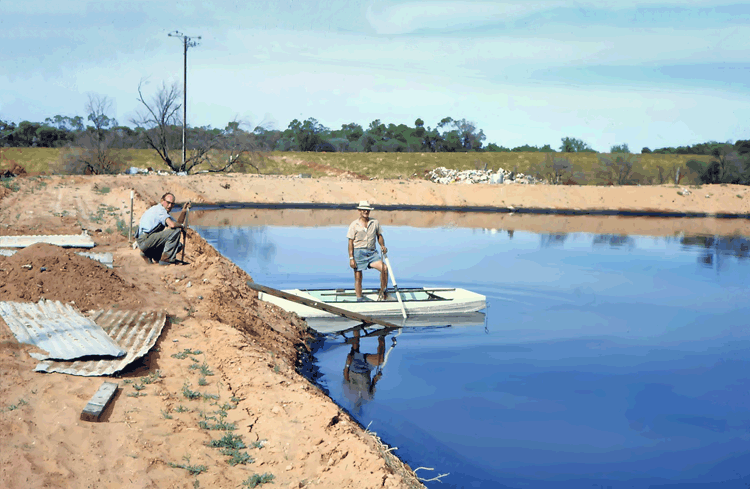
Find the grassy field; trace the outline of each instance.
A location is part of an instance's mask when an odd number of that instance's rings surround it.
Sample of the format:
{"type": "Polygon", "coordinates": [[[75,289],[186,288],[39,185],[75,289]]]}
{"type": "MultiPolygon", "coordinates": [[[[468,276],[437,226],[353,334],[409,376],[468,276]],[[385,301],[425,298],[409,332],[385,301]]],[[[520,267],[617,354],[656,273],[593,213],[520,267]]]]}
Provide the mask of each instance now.
{"type": "MultiPolygon", "coordinates": [[[[375,178],[422,178],[426,172],[438,167],[444,167],[457,170],[488,169],[495,171],[500,168],[516,172],[537,174],[548,153],[328,153],[273,152],[264,154],[261,173],[282,175],[308,173],[315,177],[325,175],[324,168],[347,171],[375,178]],[[299,165],[298,161],[308,162],[311,166],[299,165]]],[[[680,168],[684,184],[696,183],[698,176],[687,171],[686,164],[689,160],[711,161],[711,156],[646,154],[642,155],[628,155],[634,159],[633,172],[642,184],[659,183],[661,166],[661,178],[673,181],[675,169],[680,168]]],[[[0,169],[9,169],[15,161],[31,173],[55,173],[60,164],[62,149],[42,148],[0,148],[0,169]]],[[[573,165],[573,179],[578,183],[604,183],[595,178],[600,156],[611,156],[606,154],[586,153],[554,153],[553,157],[566,157],[573,165]]],[[[127,167],[150,168],[157,170],[168,170],[153,150],[132,149],[122,152],[127,167]]],[[[175,152],[174,159],[181,159],[179,152],[175,152]]]]}

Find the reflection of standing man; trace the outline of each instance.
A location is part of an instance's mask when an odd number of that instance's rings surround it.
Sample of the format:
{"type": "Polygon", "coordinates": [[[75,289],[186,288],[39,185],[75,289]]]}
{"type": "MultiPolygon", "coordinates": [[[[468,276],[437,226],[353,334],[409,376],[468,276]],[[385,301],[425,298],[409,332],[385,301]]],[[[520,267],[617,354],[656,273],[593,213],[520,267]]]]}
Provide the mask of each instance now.
{"type": "Polygon", "coordinates": [[[387,253],[380,225],[377,220],[369,218],[370,211],[374,208],[366,201],[361,201],[357,207],[360,215],[358,219],[352,222],[347,231],[349,259],[350,266],[354,271],[356,296],[358,301],[362,300],[362,271],[368,268],[373,268],[381,272],[378,300],[385,300],[388,277],[387,267],[379,257],[376,250],[376,240],[380,245],[383,255],[387,253]]]}
{"type": "Polygon", "coordinates": [[[382,376],[382,372],[379,368],[377,372],[371,379],[371,372],[384,363],[385,353],[385,334],[379,335],[378,340],[377,354],[367,354],[360,352],[360,331],[358,328],[354,333],[351,350],[347,357],[345,367],[343,372],[345,381],[344,392],[346,396],[350,398],[357,408],[361,406],[364,402],[371,400],[374,393],[375,385],[382,376]]]}

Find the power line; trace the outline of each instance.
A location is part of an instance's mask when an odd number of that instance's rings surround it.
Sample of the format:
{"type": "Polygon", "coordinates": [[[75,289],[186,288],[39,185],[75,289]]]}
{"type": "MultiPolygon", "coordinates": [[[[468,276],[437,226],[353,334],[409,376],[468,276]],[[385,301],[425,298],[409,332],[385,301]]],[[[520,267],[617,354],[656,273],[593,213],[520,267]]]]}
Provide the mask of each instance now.
{"type": "Polygon", "coordinates": [[[201,36],[192,37],[184,35],[178,31],[175,31],[168,34],[169,37],[176,37],[182,39],[184,51],[184,69],[183,92],[183,116],[182,139],[182,169],[184,172],[186,165],[186,131],[187,109],[187,54],[188,48],[197,46],[198,44],[197,40],[201,40],[201,36]]]}

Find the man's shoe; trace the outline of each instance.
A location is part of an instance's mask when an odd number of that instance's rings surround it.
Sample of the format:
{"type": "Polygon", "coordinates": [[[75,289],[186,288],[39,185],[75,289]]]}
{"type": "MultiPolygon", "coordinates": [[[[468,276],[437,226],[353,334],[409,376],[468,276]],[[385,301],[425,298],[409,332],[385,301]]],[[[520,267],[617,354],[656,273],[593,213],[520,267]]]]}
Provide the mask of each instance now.
{"type": "Polygon", "coordinates": [[[385,301],[387,298],[387,294],[384,290],[380,290],[378,294],[378,296],[377,300],[380,301],[385,301]]]}
{"type": "Polygon", "coordinates": [[[140,255],[143,260],[148,264],[152,264],[153,262],[153,260],[149,257],[142,251],[140,251],[140,255]]]}

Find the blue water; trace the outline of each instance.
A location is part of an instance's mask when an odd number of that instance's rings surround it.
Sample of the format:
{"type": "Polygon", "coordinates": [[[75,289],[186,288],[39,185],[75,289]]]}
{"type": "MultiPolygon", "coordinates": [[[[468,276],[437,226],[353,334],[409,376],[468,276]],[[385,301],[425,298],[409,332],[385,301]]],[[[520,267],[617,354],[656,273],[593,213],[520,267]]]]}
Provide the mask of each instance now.
{"type": "MultiPolygon", "coordinates": [[[[344,380],[343,371],[351,346],[340,336],[325,339],[316,354],[321,384],[333,399],[391,446],[412,467],[432,467],[435,471],[418,471],[425,478],[448,472],[441,482],[426,483],[431,488],[747,488],[750,484],[750,319],[748,241],[741,238],[675,238],[579,234],[555,235],[498,232],[479,229],[387,227],[385,233],[390,259],[400,286],[458,286],[487,295],[488,303],[484,323],[462,326],[409,329],[386,336],[360,339],[362,353],[386,352],[373,391],[356,389],[344,380]]],[[[199,228],[201,235],[261,283],[276,288],[349,286],[353,280],[346,253],[345,227],[295,228],[270,226],[259,228],[199,228]]],[[[378,286],[377,272],[365,272],[365,286],[378,286]]]]}

